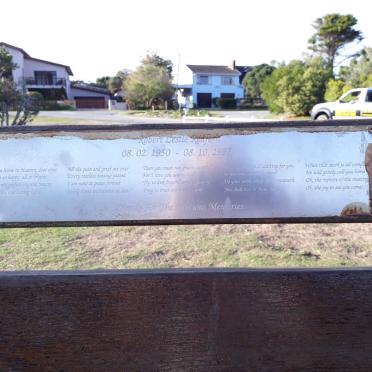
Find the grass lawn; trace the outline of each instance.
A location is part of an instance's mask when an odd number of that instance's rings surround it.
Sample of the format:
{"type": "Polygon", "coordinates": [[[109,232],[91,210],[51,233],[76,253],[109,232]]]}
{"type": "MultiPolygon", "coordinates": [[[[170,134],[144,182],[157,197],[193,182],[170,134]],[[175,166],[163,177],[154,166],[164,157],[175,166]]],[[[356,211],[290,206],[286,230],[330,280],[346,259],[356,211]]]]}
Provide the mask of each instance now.
{"type": "MultiPolygon", "coordinates": [[[[62,124],[60,125],[75,124],[94,124],[98,122],[96,121],[89,120],[83,119],[72,119],[67,117],[65,118],[61,117],[59,118],[55,117],[43,116],[38,115],[29,123],[26,124],[29,125],[55,125],[62,124]]],[[[14,118],[11,114],[10,119],[14,118]]]]}
{"type": "Polygon", "coordinates": [[[0,270],[43,270],[66,269],[96,269],[190,267],[278,267],[367,266],[372,265],[372,237],[370,224],[298,225],[283,225],[230,225],[127,227],[21,229],[0,229],[0,270]]]}
{"type": "Polygon", "coordinates": [[[98,122],[92,120],[82,119],[61,118],[52,117],[44,116],[36,116],[32,122],[30,123],[33,125],[52,125],[59,124],[63,125],[74,124],[76,125],[81,124],[95,124],[98,122]]]}

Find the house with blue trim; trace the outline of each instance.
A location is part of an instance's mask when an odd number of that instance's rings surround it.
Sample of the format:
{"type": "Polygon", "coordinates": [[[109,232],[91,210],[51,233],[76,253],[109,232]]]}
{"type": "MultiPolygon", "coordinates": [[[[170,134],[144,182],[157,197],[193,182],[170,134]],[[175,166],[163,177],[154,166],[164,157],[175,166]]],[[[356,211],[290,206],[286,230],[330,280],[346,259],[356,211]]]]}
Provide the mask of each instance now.
{"type": "Polygon", "coordinates": [[[251,66],[236,66],[234,61],[229,65],[186,65],[192,71],[192,84],[185,84],[176,86],[178,92],[177,97],[178,101],[181,106],[203,108],[210,108],[216,106],[216,99],[221,98],[244,99],[244,89],[242,85],[242,81],[245,74],[251,70],[251,66]]]}

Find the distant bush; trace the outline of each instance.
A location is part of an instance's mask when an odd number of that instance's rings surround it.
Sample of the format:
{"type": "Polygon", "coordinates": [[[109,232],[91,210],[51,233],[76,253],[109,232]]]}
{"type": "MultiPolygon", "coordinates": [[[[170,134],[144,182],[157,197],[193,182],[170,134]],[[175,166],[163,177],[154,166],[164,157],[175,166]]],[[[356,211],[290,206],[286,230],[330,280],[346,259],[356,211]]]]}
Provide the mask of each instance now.
{"type": "Polygon", "coordinates": [[[208,111],[207,110],[197,109],[191,109],[187,111],[187,116],[201,116],[203,117],[208,116],[210,115],[208,111]]]}
{"type": "Polygon", "coordinates": [[[337,99],[341,97],[341,95],[350,89],[350,85],[349,87],[343,80],[336,80],[332,79],[328,81],[326,88],[325,96],[325,100],[328,102],[332,102],[337,100],[337,99]]]}
{"type": "Polygon", "coordinates": [[[261,64],[252,68],[252,70],[247,73],[244,78],[242,84],[244,86],[245,92],[246,97],[253,98],[251,99],[261,98],[262,92],[261,85],[266,78],[271,75],[275,68],[276,67],[266,64],[261,64]]]}
{"type": "Polygon", "coordinates": [[[274,70],[270,76],[265,79],[261,86],[263,98],[268,105],[270,111],[276,113],[281,113],[286,112],[297,116],[306,115],[316,103],[323,101],[327,82],[330,76],[330,71],[324,60],[318,57],[315,57],[306,61],[295,60],[286,65],[282,65],[274,70]]]}
{"type": "Polygon", "coordinates": [[[237,107],[242,110],[248,110],[253,109],[260,110],[267,109],[267,106],[265,102],[261,99],[257,99],[245,98],[247,99],[242,99],[238,102],[237,107]]]}
{"type": "Polygon", "coordinates": [[[237,100],[234,98],[218,98],[216,102],[218,107],[219,107],[222,109],[235,109],[237,106],[237,100]]]}
{"type": "Polygon", "coordinates": [[[45,100],[47,101],[43,101],[41,105],[41,110],[48,111],[59,111],[70,110],[74,110],[74,107],[71,106],[66,104],[60,103],[57,101],[45,100]]]}
{"type": "Polygon", "coordinates": [[[34,108],[33,109],[39,110],[38,111],[42,109],[44,102],[44,98],[42,94],[38,92],[34,91],[31,91],[27,93],[27,97],[29,98],[30,105],[34,108]]]}

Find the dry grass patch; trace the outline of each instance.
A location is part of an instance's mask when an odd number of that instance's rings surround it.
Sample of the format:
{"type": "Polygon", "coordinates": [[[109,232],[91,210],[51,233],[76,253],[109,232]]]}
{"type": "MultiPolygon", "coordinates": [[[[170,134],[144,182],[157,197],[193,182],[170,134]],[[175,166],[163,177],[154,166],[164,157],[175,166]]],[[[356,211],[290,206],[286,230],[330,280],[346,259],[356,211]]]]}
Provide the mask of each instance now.
{"type": "Polygon", "coordinates": [[[16,229],[0,229],[0,270],[105,269],[181,267],[309,267],[332,266],[368,266],[372,264],[372,241],[371,226],[367,224],[301,225],[221,225],[199,226],[163,226],[80,228],[16,229]]]}

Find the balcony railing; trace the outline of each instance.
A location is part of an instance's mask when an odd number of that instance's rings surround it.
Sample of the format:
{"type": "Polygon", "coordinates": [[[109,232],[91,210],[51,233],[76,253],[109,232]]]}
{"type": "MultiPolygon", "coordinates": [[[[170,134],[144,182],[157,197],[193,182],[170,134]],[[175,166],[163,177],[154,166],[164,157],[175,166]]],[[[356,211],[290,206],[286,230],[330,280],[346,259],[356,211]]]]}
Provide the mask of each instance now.
{"type": "Polygon", "coordinates": [[[30,77],[26,77],[23,79],[23,83],[28,86],[30,85],[37,86],[66,86],[66,79],[64,78],[52,77],[54,78],[40,78],[30,77]]]}

